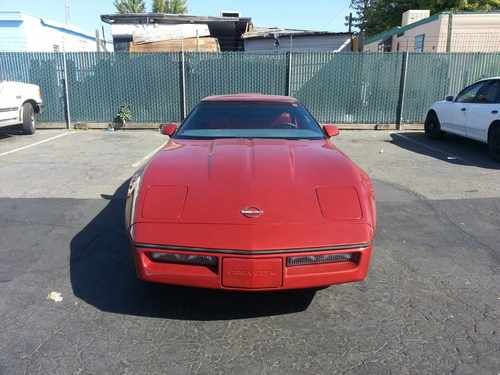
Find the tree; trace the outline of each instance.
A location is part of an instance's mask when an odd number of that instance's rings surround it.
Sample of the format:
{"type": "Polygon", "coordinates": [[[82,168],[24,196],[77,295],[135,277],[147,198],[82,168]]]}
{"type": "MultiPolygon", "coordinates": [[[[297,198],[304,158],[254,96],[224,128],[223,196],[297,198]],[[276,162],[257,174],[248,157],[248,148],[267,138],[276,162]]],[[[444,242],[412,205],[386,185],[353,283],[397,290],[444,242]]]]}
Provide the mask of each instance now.
{"type": "Polygon", "coordinates": [[[186,0],[153,0],[153,4],[152,11],[155,13],[184,14],[187,13],[187,7],[186,0]]]}
{"type": "Polygon", "coordinates": [[[133,13],[141,13],[145,12],[145,5],[143,0],[115,0],[114,5],[118,13],[122,14],[133,13]]]}
{"type": "Polygon", "coordinates": [[[155,13],[166,13],[165,0],[153,0],[152,8],[152,12],[155,13]]]}
{"type": "Polygon", "coordinates": [[[356,28],[361,32],[364,32],[366,29],[366,24],[369,17],[368,13],[370,12],[373,0],[350,0],[350,6],[354,11],[355,13],[352,18],[352,26],[356,28]]]}

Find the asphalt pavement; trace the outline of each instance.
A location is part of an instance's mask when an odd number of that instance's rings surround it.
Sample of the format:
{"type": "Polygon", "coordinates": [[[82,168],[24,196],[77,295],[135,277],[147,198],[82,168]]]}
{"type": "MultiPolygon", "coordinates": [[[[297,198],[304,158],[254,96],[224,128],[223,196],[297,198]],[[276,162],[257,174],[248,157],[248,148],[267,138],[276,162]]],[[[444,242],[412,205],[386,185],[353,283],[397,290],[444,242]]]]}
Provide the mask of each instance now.
{"type": "Polygon", "coordinates": [[[428,141],[420,132],[343,131],[336,144],[373,177],[378,201],[378,228],[373,261],[367,281],[336,286],[318,291],[256,294],[220,292],[143,283],[136,279],[129,257],[127,241],[123,228],[123,198],[128,178],[166,138],[154,131],[40,131],[31,138],[0,129],[0,374],[380,374],[500,374],[500,165],[489,159],[484,145],[452,136],[444,141],[428,141]]]}

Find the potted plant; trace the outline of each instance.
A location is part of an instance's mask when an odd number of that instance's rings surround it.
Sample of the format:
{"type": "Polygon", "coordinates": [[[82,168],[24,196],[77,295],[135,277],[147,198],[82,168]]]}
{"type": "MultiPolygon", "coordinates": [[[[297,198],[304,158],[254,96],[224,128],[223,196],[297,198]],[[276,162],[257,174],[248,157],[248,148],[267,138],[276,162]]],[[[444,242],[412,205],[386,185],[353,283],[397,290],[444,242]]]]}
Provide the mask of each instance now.
{"type": "Polygon", "coordinates": [[[114,119],[114,127],[115,129],[119,129],[126,126],[126,124],[132,117],[132,113],[128,105],[126,104],[125,104],[120,106],[118,111],[114,119]]]}

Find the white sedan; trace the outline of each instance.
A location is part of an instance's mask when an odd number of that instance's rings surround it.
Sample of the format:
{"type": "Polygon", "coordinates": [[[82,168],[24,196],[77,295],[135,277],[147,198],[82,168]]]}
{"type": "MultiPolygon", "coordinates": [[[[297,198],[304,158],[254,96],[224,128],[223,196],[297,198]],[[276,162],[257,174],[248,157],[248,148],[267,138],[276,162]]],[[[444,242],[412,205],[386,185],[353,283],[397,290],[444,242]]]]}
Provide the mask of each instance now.
{"type": "Polygon", "coordinates": [[[16,125],[21,124],[24,134],[33,134],[36,128],[35,115],[41,112],[42,106],[42,98],[40,89],[37,85],[20,82],[8,81],[4,81],[0,80],[0,126],[16,125]]]}
{"type": "Polygon", "coordinates": [[[439,101],[434,103],[428,113],[425,122],[425,134],[432,138],[440,138],[446,133],[451,133],[483,142],[488,144],[490,155],[495,159],[500,161],[500,77],[493,77],[491,78],[483,79],[465,88],[455,97],[449,96],[443,101],[439,101]]]}

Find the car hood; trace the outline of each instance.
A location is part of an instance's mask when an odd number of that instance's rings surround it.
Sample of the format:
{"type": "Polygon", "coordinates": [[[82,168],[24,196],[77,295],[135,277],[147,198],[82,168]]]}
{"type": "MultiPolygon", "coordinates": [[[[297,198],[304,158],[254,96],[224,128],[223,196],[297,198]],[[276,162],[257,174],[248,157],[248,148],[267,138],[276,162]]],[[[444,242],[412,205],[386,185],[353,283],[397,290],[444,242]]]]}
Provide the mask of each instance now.
{"type": "Polygon", "coordinates": [[[144,173],[138,203],[136,222],[167,222],[201,224],[223,224],[316,223],[328,221],[367,221],[366,208],[360,196],[364,195],[359,169],[341,152],[326,140],[219,139],[215,140],[172,140],[151,160],[144,173]],[[241,213],[247,208],[261,210],[260,217],[247,217],[241,213]]]}

